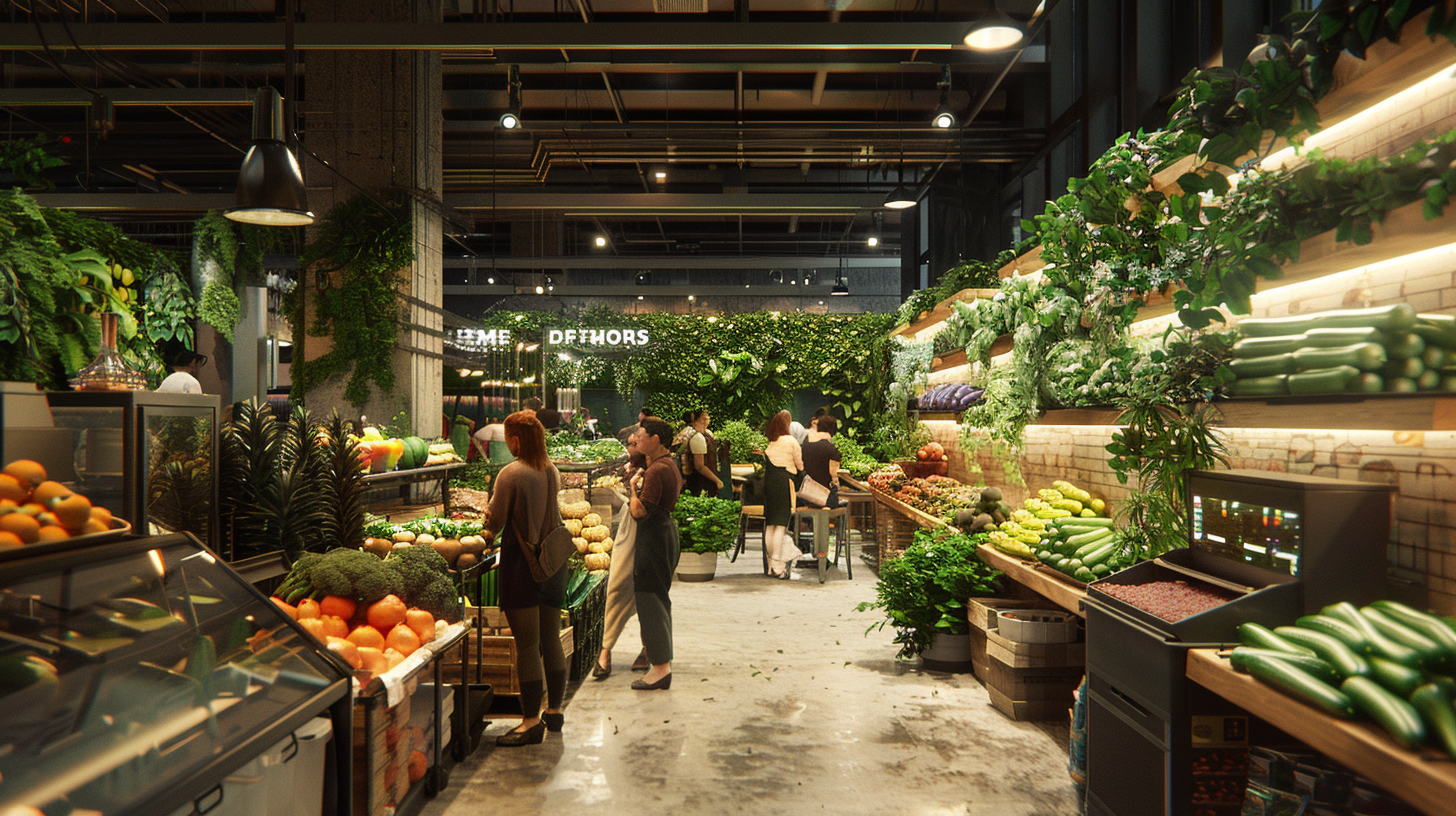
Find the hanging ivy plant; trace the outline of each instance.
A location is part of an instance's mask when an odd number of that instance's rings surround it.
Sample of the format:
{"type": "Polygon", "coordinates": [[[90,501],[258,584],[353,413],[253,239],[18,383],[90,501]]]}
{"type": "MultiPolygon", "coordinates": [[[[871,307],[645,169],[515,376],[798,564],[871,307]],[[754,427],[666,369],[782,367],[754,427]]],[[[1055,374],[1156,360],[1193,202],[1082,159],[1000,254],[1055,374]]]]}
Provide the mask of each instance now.
{"type": "Polygon", "coordinates": [[[22,187],[52,190],[56,186],[42,175],[46,170],[63,165],[64,161],[50,154],[46,149],[46,138],[41,135],[32,140],[25,139],[0,142],[0,171],[8,172],[22,187]]]}
{"type": "MultiPolygon", "coordinates": [[[[383,208],[362,193],[334,207],[319,223],[317,236],[300,257],[301,268],[310,269],[322,285],[316,290],[314,320],[305,327],[308,337],[331,337],[332,348],[320,357],[304,360],[296,358],[291,369],[294,400],[303,401],[308,392],[332,377],[348,377],[343,396],[355,405],[362,408],[369,398],[371,384],[388,394],[394,387],[393,355],[403,315],[398,288],[402,280],[402,270],[415,259],[414,238],[407,205],[399,195],[387,197],[383,208]]],[[[290,293],[287,305],[296,338],[304,336],[303,293],[305,285],[290,293]]]]}

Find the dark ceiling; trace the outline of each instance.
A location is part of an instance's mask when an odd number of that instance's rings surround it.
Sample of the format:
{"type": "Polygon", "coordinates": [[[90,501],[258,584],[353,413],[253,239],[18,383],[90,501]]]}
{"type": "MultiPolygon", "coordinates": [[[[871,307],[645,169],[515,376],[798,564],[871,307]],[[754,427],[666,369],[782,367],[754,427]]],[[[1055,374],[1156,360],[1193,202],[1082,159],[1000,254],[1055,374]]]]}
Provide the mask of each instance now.
{"type": "MultiPolygon", "coordinates": [[[[1023,51],[987,55],[966,49],[959,39],[988,4],[985,0],[737,0],[520,0],[499,5],[448,0],[435,23],[332,25],[309,23],[309,1],[299,4],[296,31],[301,139],[308,144],[309,111],[329,102],[308,96],[308,54],[315,49],[440,49],[443,75],[443,201],[459,246],[483,253],[506,237],[492,223],[552,219],[562,223],[563,254],[585,253],[600,234],[618,256],[673,254],[794,256],[899,255],[900,215],[877,205],[900,178],[923,191],[933,184],[959,191],[966,173],[1012,173],[1043,147],[1047,51],[1041,37],[1023,51]],[[519,66],[524,130],[502,133],[496,120],[508,104],[507,70],[519,66]],[[948,100],[961,124],[947,132],[929,126],[948,66],[948,100]]],[[[250,132],[252,90],[265,83],[283,89],[283,4],[225,0],[31,0],[9,3],[0,24],[5,80],[0,99],[9,139],[45,135],[68,164],[49,174],[61,197],[138,231],[166,232],[230,195],[250,132]],[[89,123],[93,90],[114,105],[114,127],[103,136],[89,123]]],[[[1034,18],[1038,0],[1002,0],[1000,7],[1023,20],[1034,18]]]]}

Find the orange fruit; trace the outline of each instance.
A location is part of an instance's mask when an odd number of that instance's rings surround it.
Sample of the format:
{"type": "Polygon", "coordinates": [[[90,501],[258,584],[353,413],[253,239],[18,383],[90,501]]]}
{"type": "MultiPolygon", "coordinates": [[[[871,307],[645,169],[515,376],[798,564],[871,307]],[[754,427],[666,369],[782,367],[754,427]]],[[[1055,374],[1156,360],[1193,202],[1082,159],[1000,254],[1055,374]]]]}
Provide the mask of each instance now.
{"type": "Polygon", "coordinates": [[[333,638],[342,639],[346,639],[349,632],[347,624],[343,619],[337,616],[327,615],[322,615],[319,619],[323,622],[325,634],[333,638]]]}
{"type": "Polygon", "coordinates": [[[421,644],[419,636],[402,622],[391,629],[385,640],[387,647],[395,650],[406,658],[419,648],[421,644]]]}
{"type": "Polygon", "coordinates": [[[288,604],[280,598],[273,596],[268,599],[292,619],[296,619],[297,615],[296,608],[288,604]]]}
{"type": "Polygon", "coordinates": [[[0,531],[0,551],[21,547],[25,544],[20,537],[8,531],[0,531]]]}
{"type": "Polygon", "coordinates": [[[17,504],[25,502],[30,492],[29,486],[10,474],[0,473],[0,499],[5,499],[17,504]]]}
{"type": "Polygon", "coordinates": [[[47,525],[39,528],[37,535],[37,543],[44,543],[67,540],[71,537],[71,533],[63,527],[52,525],[47,525]]]}
{"type": "Polygon", "coordinates": [[[42,505],[32,501],[24,504],[17,508],[18,512],[25,514],[33,518],[37,517],[40,513],[46,512],[46,508],[42,505]]]}
{"type": "Polygon", "coordinates": [[[326,595],[320,601],[321,615],[331,615],[339,617],[346,621],[352,619],[356,612],[357,604],[354,600],[332,595],[326,595]]]}
{"type": "Polygon", "coordinates": [[[73,494],[50,503],[51,510],[62,526],[71,529],[78,529],[91,518],[91,503],[86,497],[73,494]]]}
{"type": "Polygon", "coordinates": [[[83,524],[80,529],[80,534],[90,534],[104,532],[110,530],[110,525],[97,519],[93,516],[83,524]]]}
{"type": "Polygon", "coordinates": [[[0,513],[9,512],[18,508],[19,504],[13,500],[0,498],[0,513]]]}
{"type": "Polygon", "coordinates": [[[363,667],[363,663],[357,648],[352,642],[339,637],[329,636],[326,642],[327,648],[340,656],[353,668],[358,669],[363,667]]]}
{"type": "Polygon", "coordinates": [[[369,647],[381,652],[384,647],[384,637],[378,630],[371,626],[366,625],[355,628],[346,638],[360,647],[369,647]]]}
{"type": "Polygon", "coordinates": [[[357,650],[364,668],[377,675],[385,673],[388,669],[387,661],[382,651],[378,647],[357,646],[357,650]]]}
{"type": "Polygon", "coordinates": [[[42,527],[47,526],[63,526],[55,515],[48,511],[43,511],[33,516],[42,527]]]}
{"type": "Polygon", "coordinates": [[[5,466],[2,472],[13,477],[24,484],[27,489],[32,489],[47,480],[47,474],[45,468],[40,464],[32,460],[22,459],[16,460],[5,466]]]}
{"type": "Polygon", "coordinates": [[[299,617],[298,622],[301,627],[322,643],[328,635],[325,631],[323,622],[318,617],[309,618],[299,617]]]}
{"type": "Polygon", "coordinates": [[[298,619],[315,619],[319,618],[321,614],[318,602],[312,599],[306,598],[297,603],[298,619]]]}
{"type": "Polygon", "coordinates": [[[407,609],[402,600],[391,593],[368,607],[367,613],[368,623],[381,632],[389,632],[396,626],[404,623],[407,609]]]}
{"type": "Polygon", "coordinates": [[[435,635],[435,621],[432,615],[428,611],[417,609],[408,609],[405,623],[420,639],[422,643],[433,641],[435,635]]]}
{"type": "Polygon", "coordinates": [[[0,516],[0,531],[10,532],[19,538],[22,542],[27,544],[36,542],[39,536],[40,524],[32,517],[22,512],[13,512],[0,516]]]}
{"type": "Polygon", "coordinates": [[[112,513],[107,508],[93,505],[91,509],[91,518],[109,526],[112,519],[112,513]]]}
{"type": "Polygon", "coordinates": [[[57,499],[72,495],[72,491],[60,483],[53,481],[45,481],[35,487],[30,500],[43,506],[48,507],[57,499]]]}

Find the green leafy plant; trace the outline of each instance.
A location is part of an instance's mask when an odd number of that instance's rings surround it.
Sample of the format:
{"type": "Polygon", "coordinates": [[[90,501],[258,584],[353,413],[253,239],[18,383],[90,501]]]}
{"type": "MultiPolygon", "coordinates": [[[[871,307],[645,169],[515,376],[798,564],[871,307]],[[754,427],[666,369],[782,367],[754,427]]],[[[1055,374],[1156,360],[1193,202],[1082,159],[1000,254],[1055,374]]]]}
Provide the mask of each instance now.
{"type": "Polygon", "coordinates": [[[46,149],[46,139],[43,135],[31,140],[22,139],[0,142],[0,170],[7,172],[22,186],[47,190],[54,189],[54,184],[42,176],[46,170],[63,165],[64,161],[50,154],[46,149]]]}
{"type": "Polygon", "coordinates": [[[719,427],[714,433],[719,444],[728,443],[731,458],[734,463],[747,464],[762,460],[762,456],[753,454],[753,451],[763,451],[768,443],[767,438],[761,433],[741,420],[730,420],[719,427]]]}
{"type": "Polygon", "coordinates": [[[678,527],[682,552],[709,553],[726,552],[734,548],[737,540],[741,508],[738,502],[711,497],[701,497],[685,495],[679,497],[672,513],[678,527]]]}
{"type": "Polygon", "coordinates": [[[368,401],[371,385],[388,394],[394,387],[393,357],[402,316],[398,288],[402,272],[415,258],[413,233],[402,196],[390,196],[383,209],[362,194],[337,205],[317,225],[317,238],[306,247],[299,263],[325,283],[316,294],[314,320],[305,327],[302,306],[303,285],[294,290],[287,304],[295,337],[330,337],[331,347],[325,354],[306,360],[297,355],[291,369],[294,400],[302,402],[310,391],[329,378],[347,376],[344,398],[360,408],[368,401]],[[338,272],[338,285],[327,284],[338,272]]]}
{"type": "Polygon", "coordinates": [[[1001,574],[980,560],[977,550],[984,537],[920,529],[915,532],[912,542],[900,556],[882,565],[876,589],[876,601],[858,604],[857,611],[884,610],[884,618],[869,627],[867,633],[890,625],[896,632],[894,642],[900,646],[897,657],[911,659],[933,645],[937,634],[967,634],[968,627],[965,599],[993,595],[998,591],[1001,574]]]}

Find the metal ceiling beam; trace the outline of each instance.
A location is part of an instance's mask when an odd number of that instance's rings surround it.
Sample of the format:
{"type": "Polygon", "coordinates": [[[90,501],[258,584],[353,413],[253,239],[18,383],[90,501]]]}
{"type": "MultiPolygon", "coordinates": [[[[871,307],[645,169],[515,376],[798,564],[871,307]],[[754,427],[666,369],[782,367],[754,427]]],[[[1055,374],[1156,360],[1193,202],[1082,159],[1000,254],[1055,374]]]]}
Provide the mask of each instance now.
{"type": "MultiPolygon", "coordinates": [[[[160,88],[156,89],[138,88],[97,88],[115,106],[172,106],[176,107],[199,106],[251,106],[256,95],[254,91],[242,88],[194,89],[160,88]]],[[[90,105],[94,99],[91,93],[76,88],[32,88],[26,89],[6,88],[0,90],[0,106],[67,106],[90,105]]]]}
{"type": "MultiPolygon", "coordinates": [[[[499,210],[523,209],[560,211],[567,216],[592,216],[630,214],[644,215],[685,213],[712,214],[851,214],[862,209],[877,209],[883,205],[883,194],[866,193],[846,194],[804,194],[640,193],[598,194],[503,191],[495,195],[495,207],[499,210]]],[[[455,193],[444,196],[448,204],[459,210],[489,210],[492,206],[492,193],[455,193]]]]}
{"type": "MultiPolygon", "coordinates": [[[[504,270],[575,269],[812,269],[822,270],[836,268],[840,260],[837,255],[830,258],[809,256],[768,256],[694,257],[685,255],[667,256],[660,255],[630,256],[600,254],[596,255],[560,256],[537,258],[502,256],[495,259],[493,268],[504,270]]],[[[900,263],[898,256],[880,257],[845,257],[843,261],[845,269],[899,269],[900,263]]],[[[490,269],[491,259],[487,257],[473,259],[465,258],[443,258],[443,267],[453,269],[474,267],[478,273],[490,269]]],[[[768,288],[787,294],[803,293],[798,287],[785,284],[780,286],[755,286],[759,291],[768,288]]],[[[654,288],[663,288],[666,284],[631,288],[630,294],[651,295],[654,288]]]]}
{"type": "MultiPolygon", "coordinates": [[[[295,47],[304,50],[421,50],[546,49],[556,54],[561,49],[657,49],[687,52],[706,49],[836,50],[912,49],[948,51],[961,44],[961,27],[939,22],[883,22],[776,22],[722,23],[707,22],[475,23],[297,23],[295,29],[295,47]]],[[[282,50],[285,23],[273,23],[75,23],[68,27],[76,46],[82,49],[109,50],[282,50]]],[[[0,23],[0,50],[43,51],[36,27],[29,23],[0,23]]],[[[45,22],[39,26],[48,43],[72,42],[65,27],[45,22]]]]}

